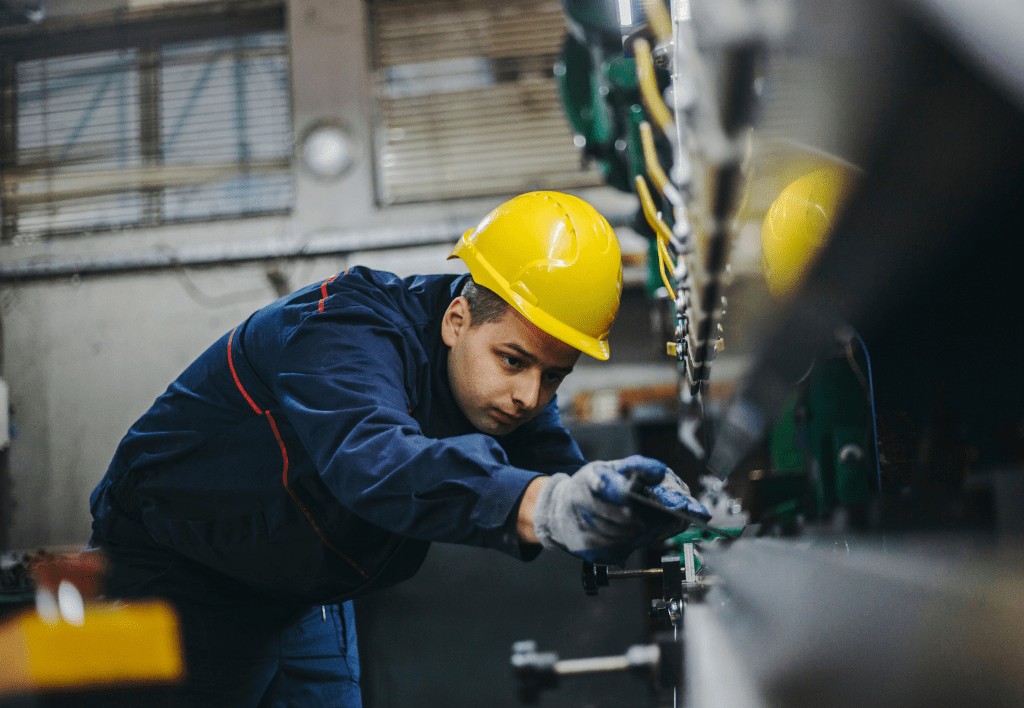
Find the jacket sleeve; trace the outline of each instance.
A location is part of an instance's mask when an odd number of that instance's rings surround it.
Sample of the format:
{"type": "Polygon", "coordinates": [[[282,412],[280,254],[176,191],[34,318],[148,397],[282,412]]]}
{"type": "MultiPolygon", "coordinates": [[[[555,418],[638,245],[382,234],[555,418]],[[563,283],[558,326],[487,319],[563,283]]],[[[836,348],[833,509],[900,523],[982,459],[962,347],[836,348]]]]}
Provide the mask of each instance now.
{"type": "Polygon", "coordinates": [[[519,556],[519,544],[509,519],[527,485],[539,473],[513,466],[503,448],[491,437],[478,433],[436,440],[425,436],[409,411],[413,404],[406,391],[406,381],[415,381],[418,361],[403,333],[383,315],[364,307],[346,307],[307,317],[288,334],[272,385],[285,413],[329,489],[344,508],[391,532],[418,539],[492,547],[519,556]]]}

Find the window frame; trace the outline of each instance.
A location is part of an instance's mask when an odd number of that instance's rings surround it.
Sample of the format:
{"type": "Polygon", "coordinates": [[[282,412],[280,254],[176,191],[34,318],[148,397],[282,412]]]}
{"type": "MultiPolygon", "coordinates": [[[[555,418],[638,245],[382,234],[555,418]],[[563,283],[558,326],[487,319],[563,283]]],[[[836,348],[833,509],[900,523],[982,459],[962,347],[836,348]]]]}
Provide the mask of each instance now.
{"type": "MultiPolygon", "coordinates": [[[[160,50],[162,46],[182,42],[191,42],[272,31],[287,31],[286,8],[283,0],[235,0],[159,6],[58,18],[36,24],[0,28],[0,195],[6,194],[11,170],[17,167],[18,84],[16,67],[21,62],[100,52],[135,49],[138,54],[140,155],[144,164],[159,164],[161,149],[159,95],[160,50]]],[[[122,224],[84,229],[92,233],[151,228],[156,226],[287,215],[294,209],[294,192],[292,202],[287,208],[253,213],[165,219],[160,217],[122,224]]],[[[0,204],[0,244],[8,244],[19,238],[17,209],[11,210],[0,204]]],[[[62,237],[82,233],[82,228],[33,233],[27,239],[62,237]]],[[[288,81],[288,106],[293,105],[290,57],[287,63],[288,81]]],[[[292,158],[289,154],[289,169],[294,170],[292,158]]]]}

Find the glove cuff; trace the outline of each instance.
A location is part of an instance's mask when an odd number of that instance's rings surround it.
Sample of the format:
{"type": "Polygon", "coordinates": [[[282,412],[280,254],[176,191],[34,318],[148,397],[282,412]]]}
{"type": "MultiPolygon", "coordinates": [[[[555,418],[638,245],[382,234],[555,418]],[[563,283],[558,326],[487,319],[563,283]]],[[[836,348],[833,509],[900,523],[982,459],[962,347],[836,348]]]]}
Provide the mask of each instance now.
{"type": "Polygon", "coordinates": [[[556,548],[567,550],[565,546],[555,540],[555,533],[552,526],[556,521],[554,512],[556,495],[559,488],[570,479],[569,474],[559,473],[551,476],[548,482],[544,485],[539,493],[534,507],[533,516],[534,533],[543,547],[548,548],[556,548]]]}

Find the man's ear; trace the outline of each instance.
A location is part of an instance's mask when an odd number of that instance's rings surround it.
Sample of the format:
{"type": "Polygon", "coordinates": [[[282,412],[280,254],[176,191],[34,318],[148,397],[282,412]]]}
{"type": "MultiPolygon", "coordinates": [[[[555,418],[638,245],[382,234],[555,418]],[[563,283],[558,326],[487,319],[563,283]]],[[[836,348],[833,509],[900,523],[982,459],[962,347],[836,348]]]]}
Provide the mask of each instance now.
{"type": "Polygon", "coordinates": [[[459,296],[450,303],[444,315],[442,322],[442,337],[445,344],[449,347],[453,347],[463,332],[469,329],[471,319],[468,302],[465,297],[459,296]]]}

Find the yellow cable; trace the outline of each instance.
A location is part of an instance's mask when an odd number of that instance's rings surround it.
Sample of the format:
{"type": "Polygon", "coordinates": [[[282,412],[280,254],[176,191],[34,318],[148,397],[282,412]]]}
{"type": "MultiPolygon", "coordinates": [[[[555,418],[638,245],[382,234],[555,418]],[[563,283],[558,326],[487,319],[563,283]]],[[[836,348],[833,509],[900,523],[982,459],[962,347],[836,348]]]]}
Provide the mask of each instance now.
{"type": "Polygon", "coordinates": [[[656,151],[652,129],[650,123],[646,121],[642,121],[639,126],[642,149],[648,174],[655,187],[664,196],[666,189],[670,184],[668,177],[661,165],[656,151]]]}
{"type": "Polygon", "coordinates": [[[673,236],[670,227],[662,220],[654,203],[652,195],[642,174],[635,177],[636,188],[646,220],[659,237],[668,240],[673,236]]]}
{"type": "Polygon", "coordinates": [[[672,31],[671,18],[663,0],[645,0],[644,4],[646,11],[648,22],[655,35],[660,43],[664,43],[669,42],[672,38],[672,31]]]}
{"type": "Polygon", "coordinates": [[[674,271],[676,264],[669,251],[666,243],[660,237],[658,240],[658,246],[665,265],[667,265],[667,272],[674,276],[674,271]]]}
{"type": "Polygon", "coordinates": [[[662,279],[666,286],[674,301],[677,294],[674,288],[669,285],[672,273],[671,268],[672,268],[670,255],[663,243],[659,240],[658,244],[659,250],[659,266],[662,272],[662,279]]]}
{"type": "Polygon", "coordinates": [[[659,241],[662,250],[663,258],[667,267],[667,272],[675,281],[675,272],[677,265],[673,258],[669,249],[666,241],[659,241]]]}
{"type": "Polygon", "coordinates": [[[671,261],[665,244],[670,234],[668,227],[659,216],[654,204],[653,199],[645,180],[642,175],[636,175],[635,183],[645,217],[651,227],[655,230],[659,265],[659,273],[666,288],[672,299],[676,300],[676,291],[672,286],[665,270],[665,260],[671,261]]]}
{"type": "Polygon", "coordinates": [[[658,251],[659,257],[659,271],[664,285],[670,296],[673,301],[676,299],[676,291],[672,286],[665,270],[665,265],[663,259],[663,252],[660,247],[658,251]]]}
{"type": "Polygon", "coordinates": [[[663,100],[658,89],[650,44],[644,38],[637,38],[633,44],[633,49],[636,60],[637,74],[642,99],[645,106],[652,119],[662,132],[667,135],[671,135],[674,128],[674,122],[671,112],[663,100]]]}

